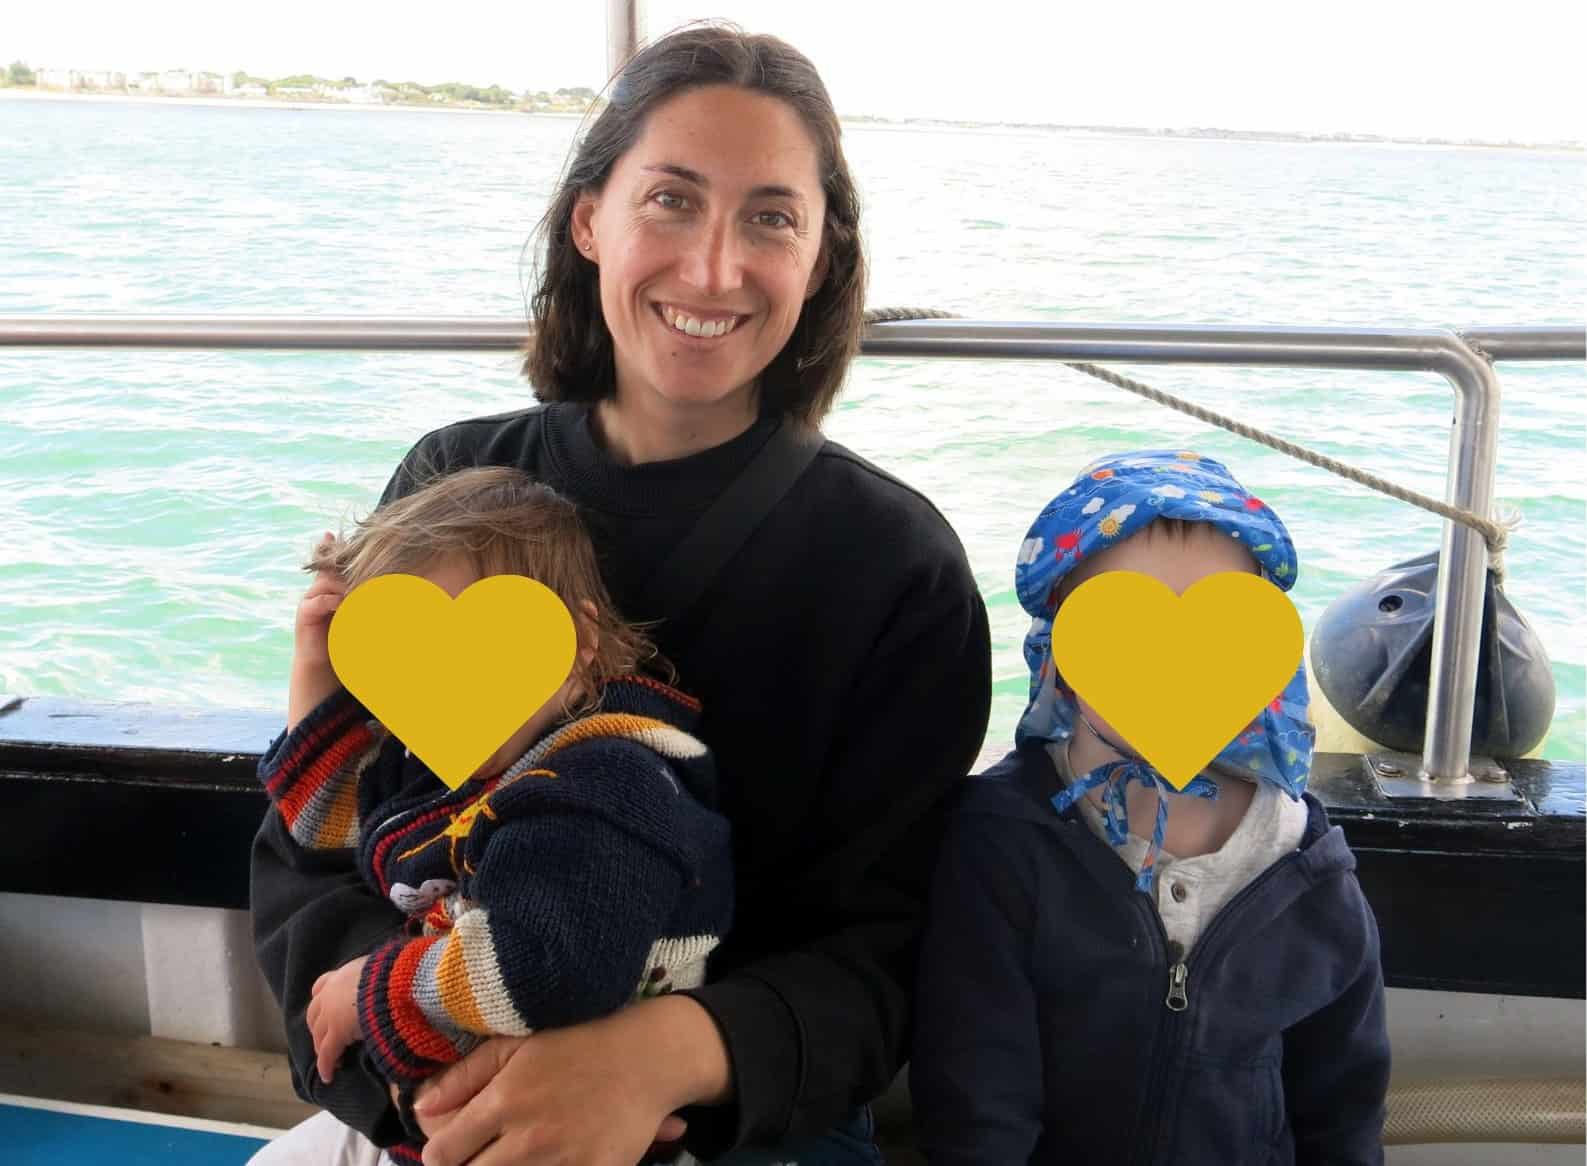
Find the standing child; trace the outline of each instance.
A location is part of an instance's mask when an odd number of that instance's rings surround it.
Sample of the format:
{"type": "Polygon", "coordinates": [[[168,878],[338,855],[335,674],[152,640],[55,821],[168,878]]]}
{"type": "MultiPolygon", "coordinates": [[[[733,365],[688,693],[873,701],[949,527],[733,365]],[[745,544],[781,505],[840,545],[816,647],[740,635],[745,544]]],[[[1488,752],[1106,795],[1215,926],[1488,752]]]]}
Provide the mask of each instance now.
{"type": "MultiPolygon", "coordinates": [[[[1287,591],[1297,576],[1294,546],[1278,517],[1216,462],[1184,451],[1146,451],[1096,461],[1042,511],[1021,549],[1015,578],[1020,602],[1034,618],[1024,646],[1033,681],[1013,753],[965,789],[942,855],[922,957],[911,1083],[917,1126],[932,1166],[975,1163],[1379,1163],[1389,1064],[1377,930],[1342,833],[1304,789],[1312,749],[1304,671],[1182,792],[1174,790],[1056,673],[1050,645],[1058,606],[1085,580],[1116,569],[1145,573],[1181,594],[1201,578],[1227,571],[1257,572],[1287,591]]],[[[1143,698],[1170,707],[1196,690],[1196,662],[1165,658],[1132,660],[1143,698]]],[[[1237,632],[1227,644],[1231,659],[1242,650],[1237,632]]]]}
{"type": "Polygon", "coordinates": [[[309,850],[355,848],[363,880],[410,917],[405,931],[380,938],[365,956],[319,978],[307,1014],[321,1078],[328,1081],[354,1042],[399,1094],[408,1139],[387,1151],[398,1161],[418,1162],[423,1141],[410,1109],[413,1088],[493,1035],[516,1036],[600,1017],[634,999],[703,983],[706,960],[730,924],[733,896],[728,823],[715,809],[714,775],[707,748],[690,733],[701,711],[693,699],[636,671],[655,652],[643,635],[620,621],[600,579],[595,554],[573,505],[515,469],[491,467],[453,473],[373,513],[345,542],[326,535],[308,568],[317,574],[298,610],[287,729],[260,762],[260,779],[295,840],[309,850]],[[448,789],[337,682],[327,652],[329,623],[344,594],[370,578],[393,573],[419,574],[455,597],[482,577],[511,572],[550,587],[574,615],[580,646],[565,685],[455,791],[448,789]]]}

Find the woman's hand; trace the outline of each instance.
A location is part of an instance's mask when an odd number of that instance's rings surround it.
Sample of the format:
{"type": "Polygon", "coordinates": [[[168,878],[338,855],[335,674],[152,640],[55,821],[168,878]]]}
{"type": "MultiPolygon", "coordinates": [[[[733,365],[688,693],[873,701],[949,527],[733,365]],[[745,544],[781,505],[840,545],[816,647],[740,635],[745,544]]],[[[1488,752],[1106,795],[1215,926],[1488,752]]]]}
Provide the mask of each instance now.
{"type": "Polygon", "coordinates": [[[686,1127],[672,1112],[686,1104],[726,1099],[729,1078],[726,1052],[714,1023],[702,1007],[686,997],[670,997],[635,1005],[607,1018],[568,1028],[544,1031],[527,1038],[494,1038],[420,1089],[414,1113],[425,1120],[447,1114],[452,1120],[426,1144],[425,1166],[526,1166],[540,1162],[571,1166],[633,1166],[655,1142],[678,1140],[686,1127]]]}
{"type": "Polygon", "coordinates": [[[330,1083],[343,1052],[352,1043],[362,1037],[357,1011],[357,995],[360,976],[368,957],[361,957],[332,972],[321,975],[313,985],[306,1019],[313,1038],[317,1059],[317,1068],[322,1082],[330,1083]]]}
{"type": "MultiPolygon", "coordinates": [[[[455,1117],[455,1113],[447,1113],[429,1117],[425,1117],[415,1113],[414,1118],[425,1138],[429,1139],[434,1137],[455,1117]]],[[[397,1083],[392,1082],[388,1084],[388,1090],[393,1105],[400,1107],[400,1091],[397,1083]]]]}

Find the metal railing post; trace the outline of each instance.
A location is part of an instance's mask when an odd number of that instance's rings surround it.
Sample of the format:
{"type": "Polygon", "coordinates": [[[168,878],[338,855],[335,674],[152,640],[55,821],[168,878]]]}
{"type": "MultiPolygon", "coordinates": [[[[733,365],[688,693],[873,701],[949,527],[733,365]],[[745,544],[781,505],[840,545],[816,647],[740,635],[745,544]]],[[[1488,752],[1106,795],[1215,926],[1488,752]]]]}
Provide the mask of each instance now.
{"type": "MultiPolygon", "coordinates": [[[[1426,780],[1460,783],[1472,781],[1469,766],[1488,558],[1483,536],[1465,525],[1445,520],[1436,585],[1434,625],[1421,777],[1426,780]]],[[[1457,399],[1450,443],[1445,501],[1484,517],[1490,516],[1496,468],[1500,387],[1492,365],[1453,335],[1454,345],[1439,369],[1454,386],[1457,399]]]]}
{"type": "Polygon", "coordinates": [[[607,65],[608,77],[615,77],[635,51],[643,36],[643,0],[607,0],[606,28],[607,32],[607,65]]]}

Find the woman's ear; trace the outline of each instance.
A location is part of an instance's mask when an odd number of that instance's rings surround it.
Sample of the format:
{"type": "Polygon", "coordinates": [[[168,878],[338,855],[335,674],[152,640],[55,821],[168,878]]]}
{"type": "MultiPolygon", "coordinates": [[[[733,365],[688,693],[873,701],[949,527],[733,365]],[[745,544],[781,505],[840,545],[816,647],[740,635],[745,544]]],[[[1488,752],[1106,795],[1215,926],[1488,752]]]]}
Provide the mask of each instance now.
{"type": "Polygon", "coordinates": [[[597,256],[593,218],[598,206],[596,196],[590,192],[584,192],[577,196],[570,219],[569,228],[571,240],[580,254],[593,262],[597,262],[597,256]]]}
{"type": "Polygon", "coordinates": [[[808,302],[821,288],[825,280],[829,266],[829,255],[827,245],[823,241],[817,260],[807,284],[804,300],[808,302]]]}

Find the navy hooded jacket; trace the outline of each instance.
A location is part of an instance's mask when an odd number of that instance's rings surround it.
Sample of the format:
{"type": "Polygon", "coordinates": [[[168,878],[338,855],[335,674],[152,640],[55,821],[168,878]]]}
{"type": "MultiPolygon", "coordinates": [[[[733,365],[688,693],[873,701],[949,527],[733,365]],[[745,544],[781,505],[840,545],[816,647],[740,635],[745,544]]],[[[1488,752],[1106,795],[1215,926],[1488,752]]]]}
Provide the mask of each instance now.
{"type": "Polygon", "coordinates": [[[1018,750],[964,787],[939,864],[919,975],[911,1086],[916,1129],[931,1166],[1022,1163],[1151,1164],[1381,1163],[1389,1058],[1377,926],[1354,875],[1354,856],[1315,798],[1306,795],[1309,822],[1300,848],[1269,868],[1220,910],[1188,955],[1169,943],[1153,904],[1133,886],[1133,873],[1072,809],[1061,817],[1047,800],[1060,789],[1051,762],[1038,744],[1018,750]]]}

